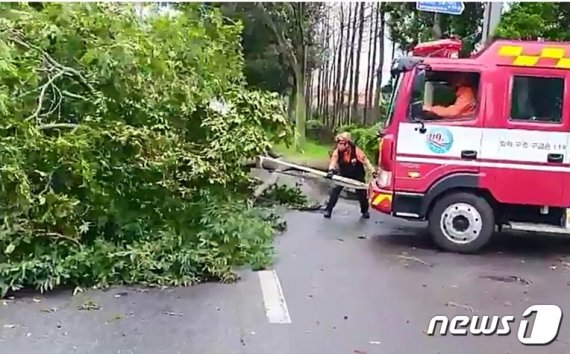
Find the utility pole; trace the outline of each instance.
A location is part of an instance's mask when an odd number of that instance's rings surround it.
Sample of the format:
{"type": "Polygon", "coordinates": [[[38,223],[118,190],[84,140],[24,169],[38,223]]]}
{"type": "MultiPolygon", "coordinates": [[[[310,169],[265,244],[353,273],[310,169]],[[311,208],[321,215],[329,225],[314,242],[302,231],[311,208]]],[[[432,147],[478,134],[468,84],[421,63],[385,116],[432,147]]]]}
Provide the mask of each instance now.
{"type": "Polygon", "coordinates": [[[485,45],[490,36],[491,36],[498,25],[500,21],[501,16],[503,7],[503,2],[486,2],[485,4],[483,20],[482,44],[485,45]]]}

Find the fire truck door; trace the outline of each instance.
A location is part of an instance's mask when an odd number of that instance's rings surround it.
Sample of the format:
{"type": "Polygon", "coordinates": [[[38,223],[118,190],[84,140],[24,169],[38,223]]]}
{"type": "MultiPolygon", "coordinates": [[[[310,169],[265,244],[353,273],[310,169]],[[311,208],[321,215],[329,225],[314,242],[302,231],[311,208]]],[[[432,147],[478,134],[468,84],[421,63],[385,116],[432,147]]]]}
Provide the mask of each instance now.
{"type": "MultiPolygon", "coordinates": [[[[430,120],[415,121],[411,119],[399,124],[396,148],[396,163],[394,181],[394,189],[400,192],[416,194],[424,194],[438,182],[447,177],[456,174],[471,174],[477,177],[480,169],[479,160],[481,154],[482,120],[484,110],[478,103],[474,114],[461,118],[445,118],[430,120]]],[[[410,107],[417,104],[428,105],[434,105],[434,97],[439,102],[443,101],[450,93],[453,98],[452,103],[456,98],[453,86],[449,84],[449,78],[454,77],[459,72],[448,70],[438,70],[434,69],[429,72],[431,79],[427,80],[423,77],[425,73],[418,73],[415,78],[410,107]]],[[[479,73],[469,72],[474,78],[472,87],[479,102],[485,93],[478,89],[479,73]]]]}

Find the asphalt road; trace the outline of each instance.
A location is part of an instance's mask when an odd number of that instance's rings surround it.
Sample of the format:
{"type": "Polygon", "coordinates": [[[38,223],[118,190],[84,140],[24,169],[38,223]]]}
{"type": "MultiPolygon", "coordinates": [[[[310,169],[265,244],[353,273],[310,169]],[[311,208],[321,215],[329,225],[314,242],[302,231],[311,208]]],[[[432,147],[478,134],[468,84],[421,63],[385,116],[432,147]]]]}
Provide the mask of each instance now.
{"type": "Polygon", "coordinates": [[[29,295],[0,303],[0,353],[82,353],[287,354],[393,354],[570,353],[570,323],[563,320],[558,340],[546,347],[525,347],[516,340],[516,326],[510,336],[429,336],[425,334],[430,318],[435,315],[515,315],[518,321],[524,309],[533,304],[557,304],[564,310],[570,310],[569,282],[570,240],[561,239],[500,235],[482,255],[468,256],[438,252],[426,236],[422,225],[399,221],[374,213],[370,220],[360,220],[357,205],[341,200],[331,220],[324,219],[320,213],[288,212],[288,230],[276,238],[277,256],[273,270],[260,273],[244,271],[240,282],[233,284],[205,284],[189,288],[161,289],[113,288],[107,291],[90,291],[73,296],[66,290],[48,295],[29,295]],[[89,300],[100,309],[79,310],[89,300]]]}

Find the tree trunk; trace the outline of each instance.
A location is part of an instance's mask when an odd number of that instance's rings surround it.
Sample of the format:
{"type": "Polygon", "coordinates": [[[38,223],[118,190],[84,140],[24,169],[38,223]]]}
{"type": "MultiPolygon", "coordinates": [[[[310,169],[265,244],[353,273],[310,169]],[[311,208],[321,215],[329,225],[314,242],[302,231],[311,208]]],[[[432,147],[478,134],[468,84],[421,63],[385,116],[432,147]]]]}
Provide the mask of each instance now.
{"type": "Polygon", "coordinates": [[[322,116],[322,95],[324,76],[324,71],[325,73],[324,67],[326,63],[323,61],[320,66],[318,70],[317,80],[316,95],[316,112],[319,117],[319,120],[322,116]]]}
{"type": "Polygon", "coordinates": [[[345,19],[344,12],[344,7],[341,2],[341,15],[339,36],[339,40],[337,48],[337,61],[334,92],[333,93],[335,98],[333,106],[333,115],[332,124],[331,128],[334,128],[337,121],[340,115],[340,111],[342,92],[341,94],[342,86],[342,72],[341,68],[343,60],[342,56],[342,52],[344,40],[344,23],[345,19]]]}
{"type": "Polygon", "coordinates": [[[376,94],[374,102],[374,116],[379,118],[380,111],[381,99],[382,91],[381,93],[382,83],[382,73],[384,61],[384,44],[385,22],[385,10],[383,6],[381,6],[379,14],[379,44],[380,48],[379,61],[376,74],[376,94]]]}
{"type": "Polygon", "coordinates": [[[434,39],[441,39],[442,37],[441,18],[440,14],[436,13],[434,13],[434,22],[432,30],[433,32],[434,39]]]}
{"type": "Polygon", "coordinates": [[[313,91],[313,87],[314,81],[313,83],[314,76],[312,71],[305,75],[307,76],[305,87],[306,112],[306,116],[308,120],[309,120],[313,119],[312,114],[313,116],[313,96],[314,98],[313,91]]]}
{"type": "Polygon", "coordinates": [[[327,72],[326,86],[325,97],[325,115],[327,118],[327,126],[331,128],[331,124],[332,120],[331,117],[334,113],[335,96],[336,90],[335,92],[336,83],[335,79],[336,65],[336,55],[335,49],[339,46],[338,42],[340,37],[334,38],[334,32],[333,35],[333,41],[334,45],[331,51],[332,54],[330,64],[330,68],[327,72]],[[332,106],[332,112],[331,109],[331,104],[332,106]],[[332,102],[330,101],[332,97],[332,102]]]}
{"type": "Polygon", "coordinates": [[[296,122],[295,115],[295,91],[292,89],[288,89],[288,97],[287,114],[289,118],[292,122],[296,122]]]}
{"type": "Polygon", "coordinates": [[[354,7],[352,26],[350,46],[350,64],[349,68],[350,76],[348,92],[348,96],[346,108],[347,108],[347,121],[350,125],[351,121],[351,113],[352,115],[351,103],[354,79],[355,79],[354,75],[355,67],[357,67],[354,56],[355,52],[355,44],[357,28],[357,15],[359,7],[359,3],[355,3],[355,9],[354,7]]]}
{"type": "Polygon", "coordinates": [[[296,150],[301,151],[306,139],[305,125],[306,121],[306,101],[304,93],[305,86],[304,83],[304,78],[301,70],[297,67],[298,68],[293,68],[295,71],[295,119],[298,136],[297,139],[296,150]]]}
{"type": "MultiPolygon", "coordinates": [[[[376,8],[373,10],[376,15],[374,19],[374,44],[372,50],[372,62],[368,65],[369,69],[368,76],[369,74],[370,79],[366,88],[367,95],[366,96],[367,115],[371,116],[373,122],[379,117],[374,116],[373,104],[374,94],[374,78],[377,76],[373,74],[376,67],[376,53],[378,50],[378,35],[379,28],[378,24],[380,21],[380,8],[382,5],[382,3],[377,3],[376,8]]],[[[367,116],[365,116],[364,124],[366,124],[366,120],[367,116]]],[[[369,27],[372,28],[372,25],[369,27]]]]}
{"type": "Polygon", "coordinates": [[[370,114],[369,110],[371,105],[369,97],[372,90],[373,80],[373,75],[375,64],[376,45],[377,41],[376,39],[377,33],[377,20],[376,23],[376,29],[374,25],[375,20],[374,15],[376,13],[376,9],[373,2],[371,5],[370,12],[369,39],[368,48],[369,48],[367,64],[367,71],[365,91],[365,103],[363,119],[363,125],[367,124],[368,117],[370,114]]]}
{"type": "Polygon", "coordinates": [[[352,109],[353,111],[352,115],[355,120],[358,116],[359,94],[359,89],[360,63],[362,47],[364,27],[364,9],[365,11],[364,3],[361,3],[360,7],[359,20],[359,33],[357,53],[356,60],[355,71],[354,76],[355,74],[353,93],[353,105],[352,109]]]}
{"type": "Polygon", "coordinates": [[[344,122],[345,114],[344,116],[346,86],[349,75],[349,69],[350,59],[349,54],[350,46],[351,30],[352,8],[349,2],[349,13],[348,18],[346,24],[346,35],[344,45],[345,45],[344,52],[344,66],[342,84],[340,93],[339,108],[339,125],[342,125],[344,122]]]}
{"type": "Polygon", "coordinates": [[[330,17],[330,11],[328,16],[327,14],[326,22],[322,25],[324,25],[322,47],[326,49],[324,49],[324,57],[319,74],[318,93],[318,114],[321,116],[323,124],[325,123],[325,97],[327,77],[328,73],[328,69],[330,61],[330,23],[329,25],[330,17]]]}

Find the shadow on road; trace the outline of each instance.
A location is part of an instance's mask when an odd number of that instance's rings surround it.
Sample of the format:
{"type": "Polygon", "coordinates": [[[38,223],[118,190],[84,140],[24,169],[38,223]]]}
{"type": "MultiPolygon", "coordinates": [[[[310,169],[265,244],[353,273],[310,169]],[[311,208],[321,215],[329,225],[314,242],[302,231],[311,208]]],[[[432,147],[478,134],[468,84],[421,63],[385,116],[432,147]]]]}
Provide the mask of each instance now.
{"type": "MultiPolygon", "coordinates": [[[[494,234],[490,243],[483,249],[479,253],[480,256],[499,255],[505,255],[515,257],[548,257],[553,256],[566,257],[570,257],[570,237],[548,235],[543,234],[512,232],[503,232],[494,234]]],[[[437,253],[441,252],[432,241],[426,228],[408,227],[399,226],[396,231],[387,235],[379,235],[374,238],[375,247],[385,250],[388,249],[400,251],[405,251],[411,249],[417,249],[437,253]]]]}

